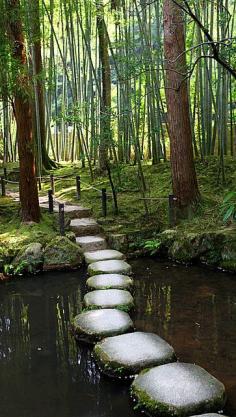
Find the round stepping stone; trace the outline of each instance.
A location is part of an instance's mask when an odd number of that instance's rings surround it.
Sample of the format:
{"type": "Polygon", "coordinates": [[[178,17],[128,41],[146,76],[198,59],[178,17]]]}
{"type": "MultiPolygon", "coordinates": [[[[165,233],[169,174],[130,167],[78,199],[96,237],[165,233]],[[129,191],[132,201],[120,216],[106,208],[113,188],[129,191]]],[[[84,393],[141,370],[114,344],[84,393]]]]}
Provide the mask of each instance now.
{"type": "Polygon", "coordinates": [[[78,243],[81,247],[83,252],[86,252],[100,250],[106,249],[106,239],[101,236],[96,236],[92,235],[94,236],[87,236],[77,237],[76,239],[77,245],[78,243]]]}
{"type": "Polygon", "coordinates": [[[192,416],[190,417],[226,417],[225,415],[214,413],[206,413],[208,414],[204,414],[192,416]]]}
{"type": "Polygon", "coordinates": [[[86,307],[95,309],[105,308],[103,309],[110,308],[117,308],[124,311],[130,311],[134,306],[134,301],[132,296],[129,291],[114,289],[107,290],[97,290],[87,293],[84,298],[84,303],[86,307]]]}
{"type": "Polygon", "coordinates": [[[99,275],[93,275],[95,276],[89,278],[86,283],[89,288],[98,290],[107,289],[130,289],[133,285],[133,279],[128,276],[123,275],[119,274],[103,274],[99,275]]]}
{"type": "Polygon", "coordinates": [[[108,261],[103,261],[95,262],[89,265],[88,267],[88,271],[89,275],[106,274],[119,274],[130,275],[131,273],[131,267],[129,264],[124,261],[120,260],[106,260],[108,261]]]}
{"type": "Polygon", "coordinates": [[[85,258],[85,262],[88,264],[90,264],[94,262],[110,260],[120,260],[124,259],[124,254],[118,251],[109,249],[104,249],[106,250],[100,250],[93,252],[88,252],[84,253],[85,258]]]}
{"type": "Polygon", "coordinates": [[[184,363],[172,363],[165,365],[155,367],[146,372],[141,373],[135,380],[132,385],[132,393],[144,410],[151,415],[156,416],[169,416],[182,417],[209,412],[215,412],[223,409],[226,399],[225,390],[224,385],[202,368],[196,365],[184,363]]]}
{"type": "Polygon", "coordinates": [[[90,343],[93,343],[105,337],[122,334],[132,330],[133,328],[133,323],[130,317],[126,312],[120,311],[116,309],[104,309],[102,310],[95,310],[82,313],[75,317],[72,324],[73,331],[75,335],[76,339],[90,343]]]}
{"type": "Polygon", "coordinates": [[[176,360],[176,357],[173,348],[165,341],[158,336],[152,333],[136,332],[119,336],[111,337],[105,339],[96,345],[94,351],[94,355],[100,366],[102,371],[106,374],[119,377],[132,376],[144,369],[157,365],[162,365],[176,360]]]}

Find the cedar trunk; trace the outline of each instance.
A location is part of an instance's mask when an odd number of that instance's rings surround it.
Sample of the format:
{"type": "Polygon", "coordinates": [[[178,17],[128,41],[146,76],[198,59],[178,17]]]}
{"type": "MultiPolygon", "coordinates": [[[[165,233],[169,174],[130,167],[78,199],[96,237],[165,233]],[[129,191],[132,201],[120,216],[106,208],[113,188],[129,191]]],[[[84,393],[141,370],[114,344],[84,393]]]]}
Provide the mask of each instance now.
{"type": "Polygon", "coordinates": [[[164,46],[165,58],[166,80],[166,96],[168,116],[168,129],[170,140],[171,163],[172,175],[173,192],[177,200],[177,206],[180,208],[187,208],[196,203],[199,199],[199,193],[195,169],[192,142],[192,133],[190,119],[190,113],[188,91],[188,87],[186,77],[187,70],[185,50],[184,19],[181,9],[171,0],[165,0],[163,5],[164,21],[164,46]]]}
{"type": "Polygon", "coordinates": [[[34,148],[32,114],[31,87],[27,70],[27,60],[24,37],[20,15],[20,5],[19,0],[12,0],[8,2],[8,15],[9,19],[8,30],[12,46],[12,53],[17,65],[17,70],[15,91],[14,110],[17,127],[18,146],[20,169],[20,184],[19,189],[22,214],[22,220],[26,222],[31,221],[39,222],[40,218],[40,212],[38,196],[37,183],[35,172],[35,165],[34,148]]]}

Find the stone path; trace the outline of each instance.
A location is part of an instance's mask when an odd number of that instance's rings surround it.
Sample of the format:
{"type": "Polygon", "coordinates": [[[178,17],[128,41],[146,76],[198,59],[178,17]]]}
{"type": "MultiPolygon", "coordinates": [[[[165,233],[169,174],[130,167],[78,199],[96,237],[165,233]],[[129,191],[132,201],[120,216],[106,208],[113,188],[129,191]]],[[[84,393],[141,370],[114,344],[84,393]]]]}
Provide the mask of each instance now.
{"type": "MultiPolygon", "coordinates": [[[[143,411],[153,416],[167,416],[184,417],[197,415],[203,417],[217,417],[224,406],[226,398],[224,385],[199,366],[177,362],[173,348],[157,335],[144,332],[133,332],[133,323],[127,311],[134,307],[134,299],[128,290],[132,287],[133,283],[131,266],[124,260],[125,256],[121,253],[108,248],[100,226],[91,216],[91,210],[82,207],[66,205],[65,212],[71,220],[70,227],[77,237],[76,242],[81,247],[88,270],[87,288],[92,289],[84,297],[84,310],[73,319],[72,329],[77,341],[95,344],[94,351],[94,357],[103,373],[113,377],[133,377],[137,374],[131,387],[131,394],[143,411]]],[[[41,207],[46,206],[46,202],[41,200],[41,207]]]]}

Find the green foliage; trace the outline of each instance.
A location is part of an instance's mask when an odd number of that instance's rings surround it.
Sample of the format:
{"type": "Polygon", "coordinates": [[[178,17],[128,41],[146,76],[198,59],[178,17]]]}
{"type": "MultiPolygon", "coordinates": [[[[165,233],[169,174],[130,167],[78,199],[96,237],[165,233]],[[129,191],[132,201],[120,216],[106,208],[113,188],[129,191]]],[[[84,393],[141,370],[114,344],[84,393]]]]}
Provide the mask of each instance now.
{"type": "Polygon", "coordinates": [[[223,201],[221,209],[221,213],[223,216],[223,220],[225,223],[231,221],[229,220],[235,221],[236,219],[236,192],[232,191],[233,192],[229,192],[225,197],[223,201]]]}
{"type": "Polygon", "coordinates": [[[144,249],[146,249],[151,252],[149,253],[152,255],[154,255],[160,247],[161,243],[162,242],[158,239],[154,240],[147,240],[144,245],[144,249]]]}
{"type": "Polygon", "coordinates": [[[28,263],[27,261],[23,260],[16,266],[12,265],[13,264],[8,264],[4,265],[4,273],[8,275],[15,276],[21,276],[27,269],[29,273],[32,273],[33,271],[33,266],[28,263]]]}

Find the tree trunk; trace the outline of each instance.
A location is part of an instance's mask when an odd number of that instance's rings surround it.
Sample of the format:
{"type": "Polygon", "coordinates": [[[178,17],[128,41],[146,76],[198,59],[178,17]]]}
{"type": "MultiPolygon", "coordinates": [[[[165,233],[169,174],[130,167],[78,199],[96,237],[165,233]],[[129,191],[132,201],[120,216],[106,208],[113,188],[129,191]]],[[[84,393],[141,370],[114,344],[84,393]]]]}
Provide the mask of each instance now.
{"type": "Polygon", "coordinates": [[[26,222],[31,221],[39,222],[40,216],[40,212],[37,187],[37,182],[35,174],[35,168],[34,145],[33,136],[31,87],[28,74],[25,42],[20,15],[20,7],[19,0],[11,0],[7,2],[8,8],[8,31],[10,39],[12,43],[12,54],[17,66],[16,83],[14,95],[14,111],[17,127],[18,146],[20,169],[20,186],[19,186],[22,215],[22,220],[26,222]]]}
{"type": "Polygon", "coordinates": [[[111,74],[109,58],[108,47],[108,42],[104,18],[103,3],[99,0],[97,3],[97,26],[99,41],[99,56],[101,64],[102,80],[102,94],[100,108],[100,138],[99,157],[100,169],[105,172],[108,158],[108,149],[111,144],[111,74]]]}
{"type": "Polygon", "coordinates": [[[164,44],[165,58],[166,80],[166,94],[168,117],[168,128],[170,140],[171,163],[172,175],[173,193],[177,199],[176,204],[180,209],[189,208],[199,200],[199,193],[194,163],[190,117],[189,101],[186,75],[187,71],[185,51],[184,22],[183,14],[180,8],[171,0],[164,0],[164,17],[164,44]]]}
{"type": "Polygon", "coordinates": [[[56,163],[50,159],[46,147],[46,132],[45,109],[45,99],[44,95],[43,74],[43,68],[41,48],[41,40],[40,21],[39,0],[34,0],[31,7],[31,16],[32,26],[31,33],[32,31],[33,50],[34,52],[32,58],[34,60],[33,64],[34,70],[34,76],[36,79],[36,100],[38,100],[38,116],[37,114],[34,116],[39,118],[39,124],[40,130],[38,133],[40,136],[40,141],[41,149],[38,151],[41,152],[42,162],[43,168],[48,169],[56,168],[56,163]]]}

